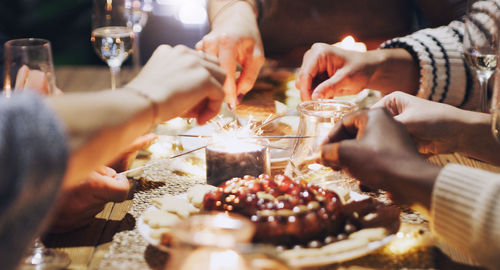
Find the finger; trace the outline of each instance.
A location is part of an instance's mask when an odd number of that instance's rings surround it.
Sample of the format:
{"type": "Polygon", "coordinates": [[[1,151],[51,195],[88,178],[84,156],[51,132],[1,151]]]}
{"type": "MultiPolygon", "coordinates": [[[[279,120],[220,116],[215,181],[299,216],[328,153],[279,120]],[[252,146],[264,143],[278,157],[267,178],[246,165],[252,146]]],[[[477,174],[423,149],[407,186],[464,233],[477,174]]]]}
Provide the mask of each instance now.
{"type": "Polygon", "coordinates": [[[217,38],[210,34],[209,34],[205,36],[204,36],[201,42],[202,42],[201,45],[203,51],[209,55],[210,55],[217,58],[218,56],[218,45],[217,38]]]}
{"type": "Polygon", "coordinates": [[[28,77],[25,83],[24,88],[27,89],[31,89],[35,90],[41,94],[46,96],[50,94],[50,91],[49,91],[47,78],[45,73],[39,70],[32,70],[28,73],[28,77]]]}
{"type": "Polygon", "coordinates": [[[324,144],[333,143],[338,142],[344,140],[352,139],[356,138],[356,137],[361,126],[364,121],[359,120],[366,117],[366,110],[357,111],[346,115],[340,121],[336,123],[330,132],[325,140],[324,144]]]}
{"type": "Polygon", "coordinates": [[[221,105],[224,99],[224,94],[225,93],[220,90],[220,85],[215,85],[211,90],[209,93],[209,97],[204,105],[203,109],[198,115],[197,120],[199,124],[204,124],[209,120],[216,116],[219,113],[221,105]]]}
{"type": "Polygon", "coordinates": [[[212,55],[206,53],[202,51],[197,51],[199,52],[196,52],[202,59],[208,62],[217,65],[218,67],[220,63],[219,62],[218,58],[212,55]]]}
{"type": "Polygon", "coordinates": [[[25,65],[23,65],[18,71],[16,77],[16,79],[14,89],[19,90],[21,90],[25,88],[25,83],[28,77],[28,76],[30,69],[25,65]]]}
{"type": "Polygon", "coordinates": [[[226,102],[234,108],[236,104],[236,86],[235,82],[236,64],[236,56],[237,58],[235,44],[231,42],[226,41],[221,43],[220,47],[219,56],[221,66],[226,72],[226,77],[223,88],[225,92],[226,96],[226,102]]]}
{"type": "Polygon", "coordinates": [[[118,174],[113,177],[106,176],[102,175],[97,175],[93,181],[97,182],[99,187],[94,189],[93,188],[94,197],[106,202],[121,202],[127,198],[130,187],[127,178],[123,175],[118,174]]]}
{"type": "Polygon", "coordinates": [[[322,145],[321,150],[321,159],[323,164],[336,170],[340,170],[341,168],[339,160],[339,155],[338,150],[339,152],[340,143],[332,143],[328,144],[322,145]]]}
{"type": "Polygon", "coordinates": [[[259,72],[265,61],[264,55],[260,49],[256,45],[253,50],[251,57],[245,57],[242,65],[242,69],[239,79],[238,77],[237,85],[238,95],[244,95],[249,92],[254,85],[257,79],[259,72]]]}
{"type": "Polygon", "coordinates": [[[333,97],[344,88],[348,88],[349,87],[347,79],[349,71],[347,68],[342,68],[336,72],[332,77],[326,80],[321,83],[314,89],[311,97],[313,100],[322,99],[332,98],[333,97]]]}
{"type": "Polygon", "coordinates": [[[298,74],[296,82],[296,88],[300,90],[301,97],[302,101],[311,100],[312,86],[312,81],[318,72],[318,55],[311,50],[309,50],[304,56],[302,65],[298,74]]]}
{"type": "Polygon", "coordinates": [[[198,41],[195,45],[195,49],[199,51],[203,50],[203,40],[198,41]]]}
{"type": "Polygon", "coordinates": [[[202,64],[210,73],[218,82],[218,83],[222,85],[226,79],[226,74],[225,70],[218,65],[207,61],[202,61],[202,64]]]}

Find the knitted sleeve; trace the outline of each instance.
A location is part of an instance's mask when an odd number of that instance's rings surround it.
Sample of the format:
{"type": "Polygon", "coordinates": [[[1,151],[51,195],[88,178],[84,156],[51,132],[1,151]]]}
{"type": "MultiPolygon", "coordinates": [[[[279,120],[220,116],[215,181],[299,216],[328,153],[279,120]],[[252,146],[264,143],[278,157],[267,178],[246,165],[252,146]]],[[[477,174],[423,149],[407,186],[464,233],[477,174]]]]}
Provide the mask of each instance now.
{"type": "MultiPolygon", "coordinates": [[[[466,104],[470,102],[478,103],[478,101],[472,101],[471,98],[477,90],[474,90],[475,86],[473,75],[467,66],[463,57],[463,51],[464,25],[463,20],[458,20],[450,23],[449,25],[430,29],[423,29],[407,36],[397,38],[387,41],[381,45],[381,48],[404,48],[419,62],[420,75],[418,95],[423,98],[434,101],[447,103],[456,106],[466,106],[473,107],[479,104],[466,104]]],[[[478,42],[486,42],[484,37],[488,35],[487,28],[481,26],[488,25],[499,21],[500,17],[500,0],[488,0],[477,2],[474,7],[473,19],[477,27],[476,32],[472,33],[475,38],[478,42]]]]}
{"type": "Polygon", "coordinates": [[[497,268],[500,264],[500,175],[477,169],[451,163],[443,168],[435,183],[431,204],[431,228],[442,244],[442,250],[456,260],[467,263],[476,262],[484,266],[497,268]]]}
{"type": "Polygon", "coordinates": [[[62,128],[52,112],[38,95],[26,91],[14,94],[11,98],[0,97],[0,240],[0,261],[2,261],[2,269],[14,269],[26,248],[40,230],[56,198],[65,171],[68,156],[65,136],[62,128]]]}

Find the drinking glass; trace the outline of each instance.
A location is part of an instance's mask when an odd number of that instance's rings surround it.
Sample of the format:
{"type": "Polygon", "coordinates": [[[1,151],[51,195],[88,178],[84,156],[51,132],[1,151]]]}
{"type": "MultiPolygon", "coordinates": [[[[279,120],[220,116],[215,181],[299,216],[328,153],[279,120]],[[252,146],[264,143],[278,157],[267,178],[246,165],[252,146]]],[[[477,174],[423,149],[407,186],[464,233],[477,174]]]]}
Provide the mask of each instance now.
{"type": "Polygon", "coordinates": [[[133,51],[133,47],[134,33],[132,28],[129,24],[126,11],[126,0],[93,0],[92,29],[91,41],[98,56],[109,65],[111,76],[111,88],[114,89],[120,84],[120,69],[122,64],[133,51]]]}
{"type": "Polygon", "coordinates": [[[484,12],[489,4],[492,6],[496,4],[494,0],[468,0],[464,28],[463,50],[465,61],[470,68],[474,70],[480,86],[480,110],[483,112],[489,112],[488,103],[488,81],[494,71],[497,64],[498,33],[497,24],[494,19],[488,14],[484,12]]]}
{"type": "Polygon", "coordinates": [[[52,58],[51,45],[49,41],[44,39],[27,38],[23,39],[16,39],[7,41],[4,46],[4,83],[3,87],[5,96],[10,97],[13,90],[17,89],[21,90],[27,87],[31,87],[36,88],[46,94],[53,94],[55,90],[55,76],[52,58]]]}
{"type": "Polygon", "coordinates": [[[357,109],[356,105],[350,101],[336,100],[316,100],[312,101],[305,101],[299,104],[297,108],[300,115],[300,119],[297,136],[305,136],[293,142],[293,150],[290,159],[290,161],[285,170],[285,174],[296,180],[303,180],[317,184],[324,184],[325,182],[334,183],[347,188],[351,186],[350,179],[348,176],[340,172],[336,172],[329,168],[321,165],[321,146],[332,128],[344,115],[357,109]]]}
{"type": "Polygon", "coordinates": [[[151,14],[153,3],[152,5],[152,0],[125,0],[125,14],[128,21],[126,25],[132,29],[134,33],[133,50],[135,53],[132,54],[132,64],[135,72],[139,71],[141,63],[140,56],[140,34],[147,22],[150,12],[151,14]]]}
{"type": "MultiPolygon", "coordinates": [[[[42,92],[42,94],[49,95],[54,93],[56,88],[53,62],[50,42],[48,40],[31,38],[10,40],[5,43],[4,50],[5,65],[4,74],[4,93],[7,97],[11,96],[13,90],[22,90],[26,88],[31,88],[42,92]]],[[[38,237],[27,251],[23,262],[20,266],[21,269],[62,269],[68,266],[71,262],[67,254],[61,251],[50,249],[45,247],[38,237]]]]}

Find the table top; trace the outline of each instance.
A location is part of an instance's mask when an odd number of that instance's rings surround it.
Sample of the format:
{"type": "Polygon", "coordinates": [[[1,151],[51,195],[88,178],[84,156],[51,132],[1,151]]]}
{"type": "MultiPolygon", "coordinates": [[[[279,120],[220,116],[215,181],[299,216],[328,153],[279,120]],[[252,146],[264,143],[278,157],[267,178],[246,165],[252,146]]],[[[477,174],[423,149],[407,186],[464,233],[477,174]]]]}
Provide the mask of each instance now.
{"type": "MultiPolygon", "coordinates": [[[[185,179],[178,179],[169,175],[169,184],[162,186],[152,186],[146,183],[140,183],[136,186],[134,197],[121,203],[108,203],[103,211],[97,215],[91,224],[81,229],[63,234],[48,234],[43,239],[45,244],[50,247],[59,249],[67,252],[72,261],[69,269],[107,269],[111,268],[132,269],[144,269],[145,266],[154,269],[160,268],[165,261],[166,255],[148,245],[138,234],[135,227],[136,219],[149,204],[152,197],[158,196],[168,193],[177,193],[185,191],[187,186],[200,181],[199,179],[189,179],[187,184],[185,179]]],[[[424,248],[423,253],[407,254],[399,254],[397,258],[381,258],[388,255],[381,252],[341,265],[345,267],[363,267],[367,269],[371,267],[383,267],[385,259],[395,267],[453,269],[475,269],[470,267],[455,264],[435,248],[424,248]],[[372,264],[372,260],[377,262],[372,264]]],[[[65,92],[93,91],[107,88],[110,84],[109,72],[106,67],[79,67],[67,66],[56,68],[57,85],[65,92]]],[[[460,154],[449,154],[430,157],[430,161],[441,166],[451,163],[455,163],[500,173],[500,167],[493,166],[480,161],[468,158],[460,154]]],[[[427,230],[426,221],[421,224],[411,224],[408,226],[420,226],[427,230]]],[[[335,265],[321,269],[331,269],[339,267],[335,265]]],[[[131,72],[125,69],[125,76],[130,76],[131,72]]]]}

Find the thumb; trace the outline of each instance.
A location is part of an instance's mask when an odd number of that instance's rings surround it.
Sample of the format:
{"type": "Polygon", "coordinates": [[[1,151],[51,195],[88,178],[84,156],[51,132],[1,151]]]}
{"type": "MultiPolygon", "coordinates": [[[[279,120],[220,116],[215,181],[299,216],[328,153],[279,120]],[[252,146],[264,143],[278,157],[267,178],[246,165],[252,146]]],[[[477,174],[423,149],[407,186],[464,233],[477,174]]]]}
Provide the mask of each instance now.
{"type": "Polygon", "coordinates": [[[341,165],[339,159],[339,154],[340,142],[336,142],[338,143],[332,143],[323,145],[321,149],[321,159],[323,164],[336,170],[340,170],[341,169],[341,165]]]}
{"type": "Polygon", "coordinates": [[[343,87],[347,86],[346,78],[348,74],[348,70],[346,68],[342,68],[336,72],[333,76],[319,84],[314,90],[312,94],[312,100],[321,99],[326,99],[334,97],[343,87]]]}

